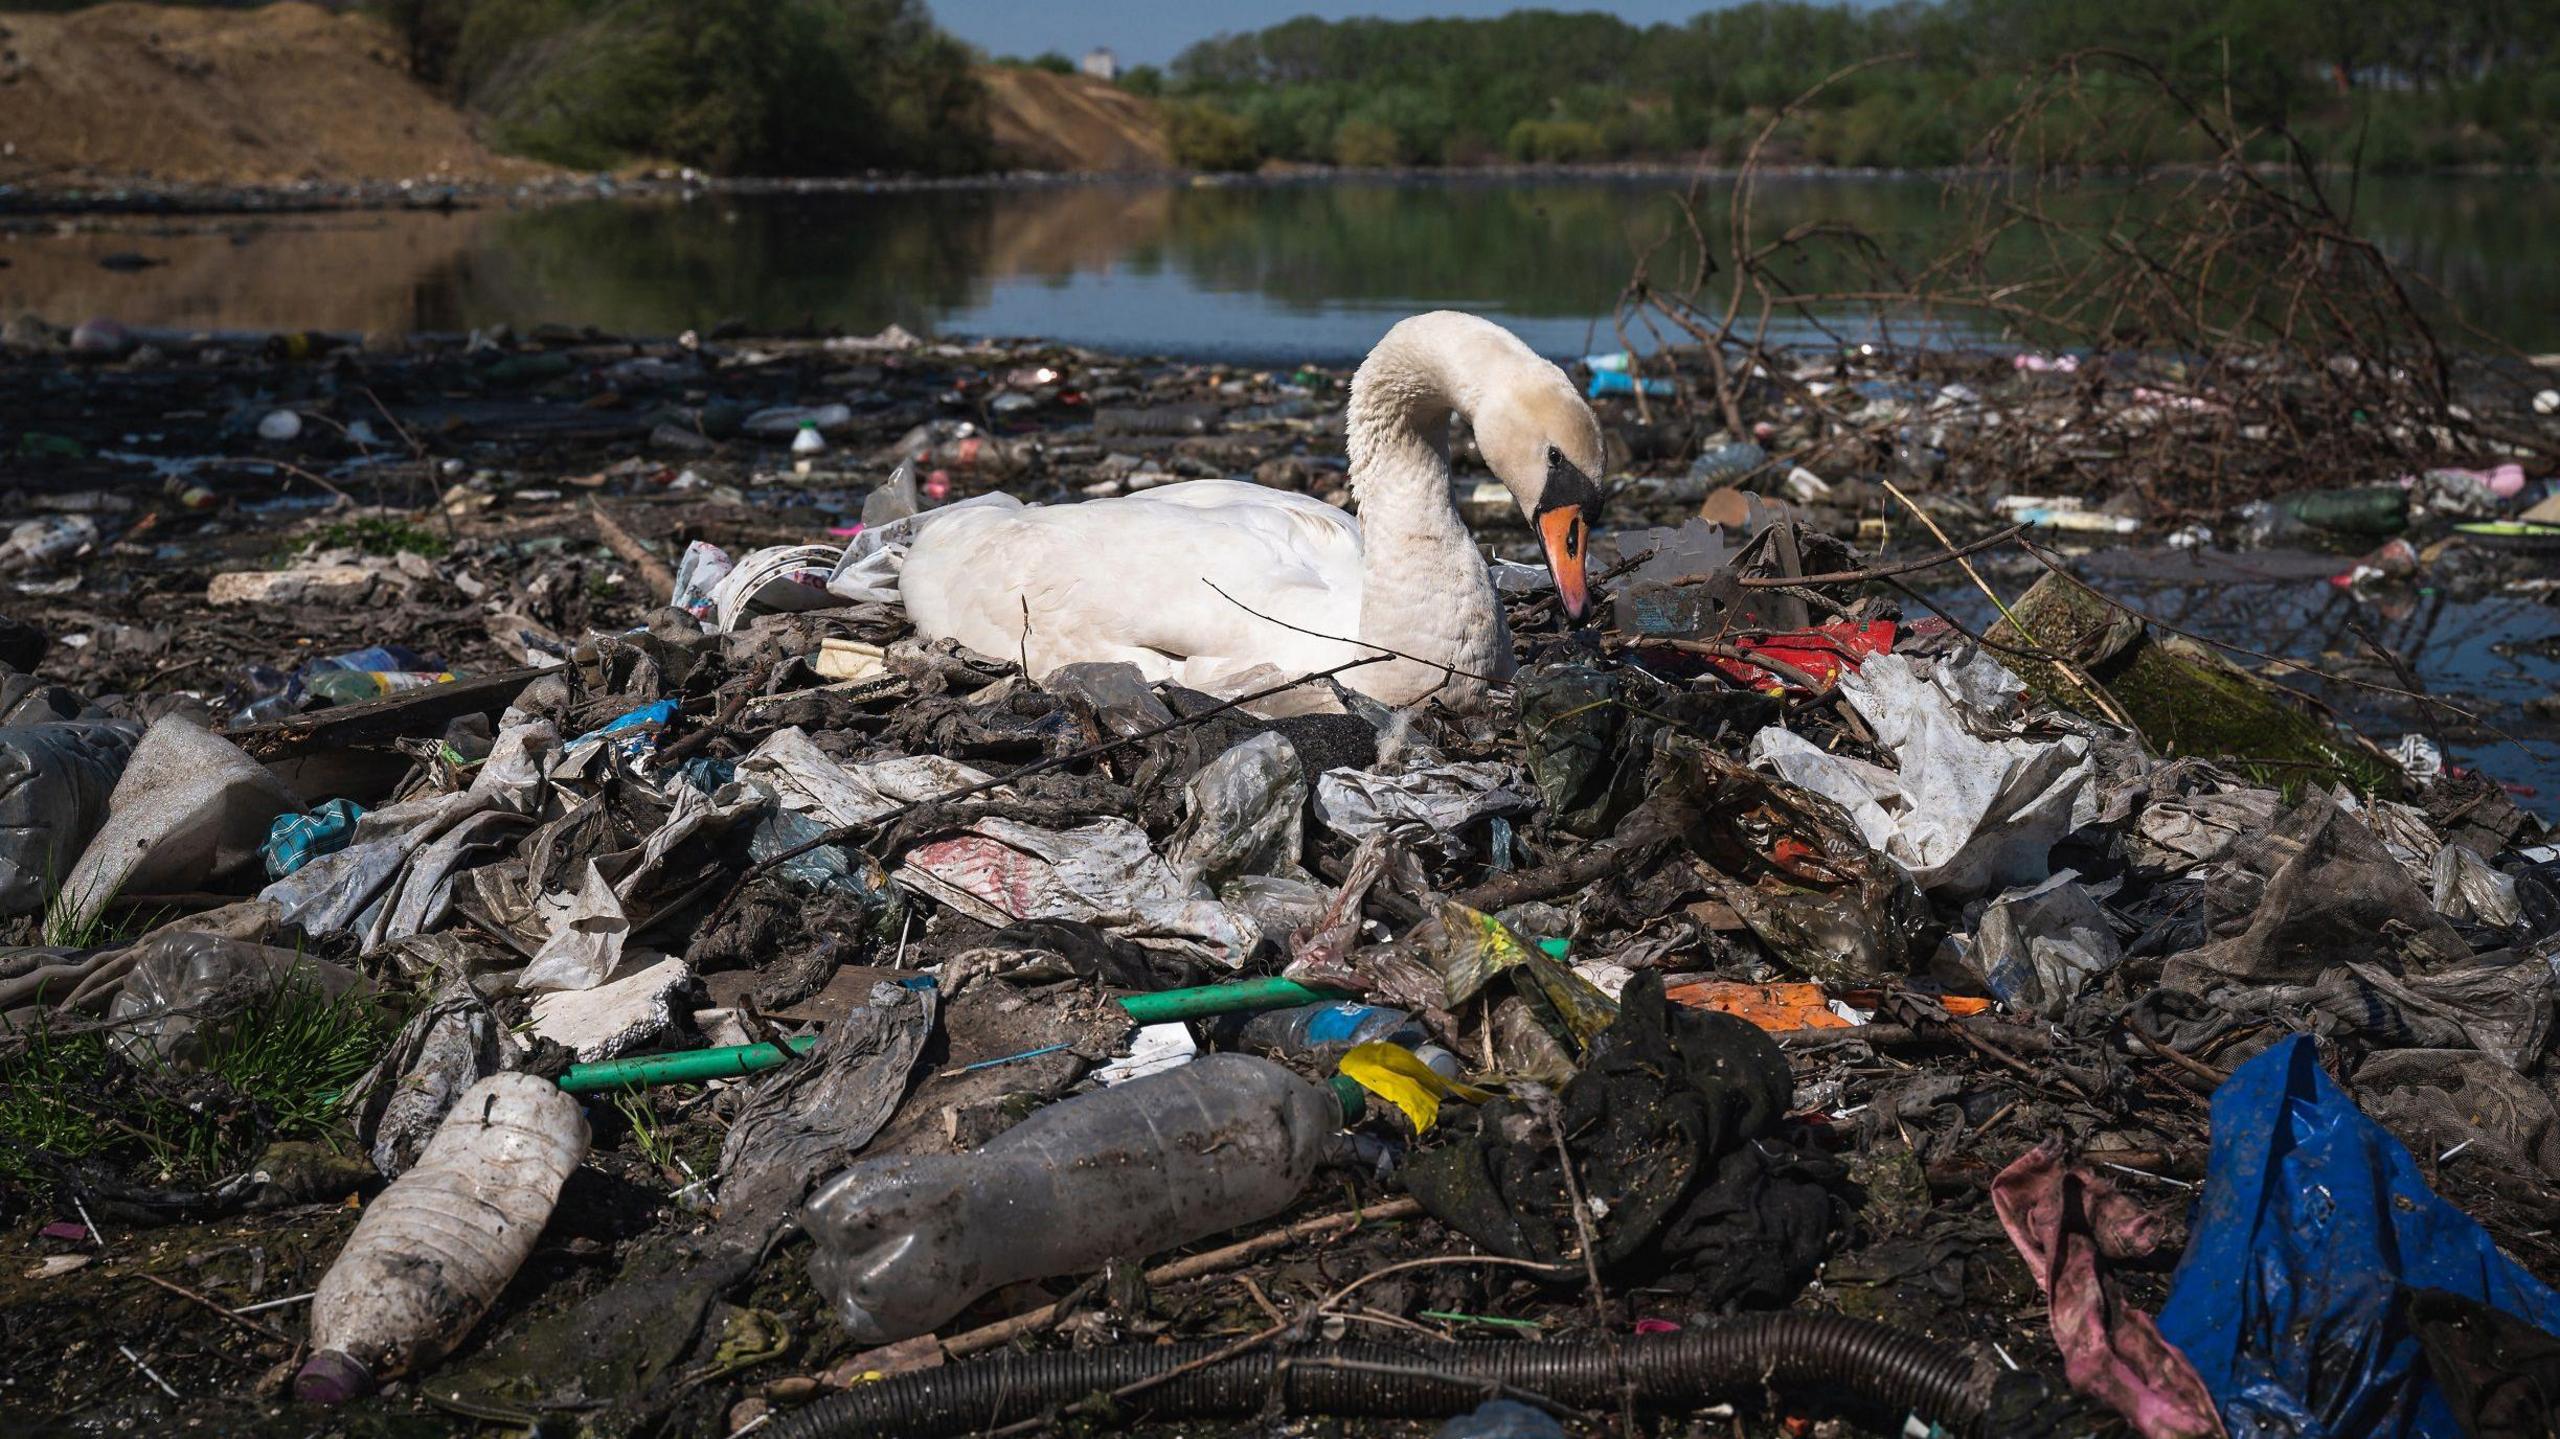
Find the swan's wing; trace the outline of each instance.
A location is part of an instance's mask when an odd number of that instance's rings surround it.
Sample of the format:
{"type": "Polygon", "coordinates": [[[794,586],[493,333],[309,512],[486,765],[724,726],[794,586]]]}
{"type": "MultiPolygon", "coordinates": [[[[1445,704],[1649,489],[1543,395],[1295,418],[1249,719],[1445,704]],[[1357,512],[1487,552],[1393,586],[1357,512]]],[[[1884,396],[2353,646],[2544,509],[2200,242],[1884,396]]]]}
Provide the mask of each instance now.
{"type": "Polygon", "coordinates": [[[1270,548],[1270,560],[1275,566],[1309,569],[1327,586],[1347,585],[1356,591],[1364,563],[1359,522],[1345,511],[1314,497],[1233,480],[1199,480],[1170,485],[1107,503],[1131,507],[1174,506],[1201,514],[1241,536],[1251,535],[1270,548]]]}
{"type": "Polygon", "coordinates": [[[924,530],[907,560],[901,583],[910,615],[927,638],[948,636],[990,655],[1023,657],[1036,675],[1079,660],[1121,660],[1137,664],[1152,678],[1171,678],[1188,659],[1264,661],[1298,673],[1327,668],[1355,653],[1332,637],[1357,635],[1361,573],[1357,522],[1320,502],[1235,482],[1205,480],[1125,498],[963,517],[924,530]]]}

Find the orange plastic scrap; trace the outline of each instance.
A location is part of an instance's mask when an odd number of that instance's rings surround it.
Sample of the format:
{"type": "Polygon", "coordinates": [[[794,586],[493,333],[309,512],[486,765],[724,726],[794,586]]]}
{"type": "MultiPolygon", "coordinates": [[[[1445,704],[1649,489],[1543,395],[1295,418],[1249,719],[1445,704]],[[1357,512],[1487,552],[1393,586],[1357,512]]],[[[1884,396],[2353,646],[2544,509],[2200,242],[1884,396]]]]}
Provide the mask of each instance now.
{"type": "Polygon", "coordinates": [[[1849,1022],[1829,1009],[1829,998],[1821,985],[1808,982],[1757,984],[1716,980],[1699,980],[1665,988],[1666,997],[1676,1003],[1733,1014],[1771,1032],[1849,1027],[1849,1022]]]}

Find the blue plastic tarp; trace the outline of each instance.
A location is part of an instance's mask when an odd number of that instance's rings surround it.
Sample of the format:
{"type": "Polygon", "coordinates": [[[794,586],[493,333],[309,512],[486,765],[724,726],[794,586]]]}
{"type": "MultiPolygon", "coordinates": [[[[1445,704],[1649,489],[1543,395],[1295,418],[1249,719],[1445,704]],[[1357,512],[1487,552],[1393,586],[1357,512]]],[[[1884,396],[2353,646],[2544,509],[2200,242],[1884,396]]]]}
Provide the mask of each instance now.
{"type": "Polygon", "coordinates": [[[2212,1153],[2192,1236],[2158,1327],[2189,1357],[2213,1395],[2233,1439],[2463,1439],[2463,1431],[2433,1379],[2407,1316],[2409,1290],[2431,1288],[2455,1292],[2549,1331],[2560,1332],[2560,1296],[2506,1257],[2477,1223],[2431,1191],[2408,1151],[2326,1078],[2310,1039],[2295,1035],[2241,1066],[2212,1098],[2212,1153]]]}

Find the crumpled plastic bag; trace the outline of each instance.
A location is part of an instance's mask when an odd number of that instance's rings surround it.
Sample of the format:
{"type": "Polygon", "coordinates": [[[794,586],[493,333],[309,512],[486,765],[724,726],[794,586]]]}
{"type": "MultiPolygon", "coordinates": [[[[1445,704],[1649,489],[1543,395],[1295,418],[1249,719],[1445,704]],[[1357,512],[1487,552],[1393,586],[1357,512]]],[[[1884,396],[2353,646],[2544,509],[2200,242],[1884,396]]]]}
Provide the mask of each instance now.
{"type": "Polygon", "coordinates": [[[868,1004],[829,1024],[818,1045],[800,1059],[758,1079],[729,1129],[720,1157],[721,1205],[736,1212],[778,1218],[801,1200],[812,1185],[846,1166],[893,1116],[918,1077],[918,1062],[936,1027],[940,994],[931,978],[874,985],[868,1004]]]}
{"type": "Polygon", "coordinates": [[[1186,788],[1186,820],[1170,842],[1168,858],[1184,880],[1214,884],[1239,876],[1302,877],[1303,815],[1309,791],[1295,747],[1280,733],[1267,731],[1233,745],[1197,772],[1186,788]]]}
{"type": "Polygon", "coordinates": [[[2545,1221],[2560,1213],[2560,1123],[2560,1105],[2544,1082],[2520,1073],[2496,1056],[2473,1049],[2393,1049],[2370,1055],[2352,1076],[2356,1093],[2366,1111],[2414,1147],[2436,1156],[2460,1150],[2450,1162],[2477,1176],[2486,1173],[2505,1178],[2537,1197],[2522,1208],[2538,1202],[2545,1221]]]}
{"type": "Polygon", "coordinates": [[[2323,1074],[2313,1040],[2293,1035],[2241,1066],[2212,1098],[2212,1150],[2191,1241],[2160,1319],[2160,1331],[2193,1361],[2235,1439],[2456,1439],[2463,1433],[2409,1323],[2408,1295],[2423,1288],[2455,1293],[2548,1331],[2560,1331],[2560,1296],[2506,1256],[2475,1221],[2431,1191],[2411,1154],[2363,1112],[2323,1074]]]}
{"type": "Polygon", "coordinates": [[[2499,951],[2457,968],[2423,974],[2394,974],[2379,963],[2349,959],[2324,971],[2310,984],[2237,984],[2212,993],[2214,1003],[2236,1017],[2273,1020],[2320,1034],[2352,1038],[2373,1049],[2475,1049],[2514,1070],[2535,1070],[2549,1049],[2553,1031],[2554,971],[2546,960],[2499,951]]]}
{"type": "Polygon", "coordinates": [[[2348,957],[2386,949],[2417,970],[2467,962],[2472,950],[2436,912],[2428,896],[2364,823],[2313,791],[2263,836],[2235,845],[2231,856],[2208,873],[2205,890],[2209,943],[2171,958],[2163,967],[2162,984],[2203,994],[2235,980],[2247,984],[2306,982],[2348,957]]]}
{"type": "Polygon", "coordinates": [[[1685,810],[1685,840],[1700,864],[1696,877],[1784,962],[1801,972],[1829,983],[1853,987],[1908,973],[1934,949],[1941,928],[1907,872],[1882,858],[1853,830],[1837,805],[1817,793],[1745,768],[1702,741],[1674,735],[1659,742],[1653,783],[1658,797],[1685,810]]]}
{"type": "MultiPolygon", "coordinates": [[[[847,767],[826,754],[797,726],[777,730],[737,763],[736,778],[772,794],[783,808],[811,814],[831,827],[866,823],[903,806],[984,782],[992,777],[965,764],[936,755],[914,755],[847,767]]],[[[988,792],[1001,798],[1004,789],[988,792]]]]}
{"type": "Polygon", "coordinates": [[[523,992],[590,989],[604,982],[622,967],[624,948],[638,921],[647,918],[654,908],[640,902],[644,891],[676,848],[699,835],[718,835],[764,807],[766,799],[750,787],[736,784],[710,796],[690,785],[676,785],[673,810],[636,853],[609,857],[620,873],[608,878],[606,857],[583,861],[575,890],[546,895],[536,902],[537,911],[548,923],[547,937],[516,983],[523,992]]]}
{"type": "Polygon", "coordinates": [[[112,797],[139,735],[131,725],[111,722],[73,722],[0,726],[0,871],[0,914],[26,914],[41,909],[109,814],[112,797]]]}
{"type": "Polygon", "coordinates": [[[1440,903],[1435,929],[1418,936],[1429,945],[1450,1008],[1466,1003],[1504,973],[1512,978],[1515,993],[1541,1027],[1565,1045],[1568,1058],[1578,1058],[1618,1016],[1619,1004],[1585,977],[1527,943],[1497,918],[1445,898],[1440,903]]]}
{"type": "Polygon", "coordinates": [[[1979,649],[1943,660],[1925,675],[1908,655],[1880,655],[1840,679],[1840,690],[1899,764],[1895,770],[1827,752],[1782,727],[1763,728],[1755,738],[1749,760],[1841,804],[1866,839],[1928,890],[1962,898],[2046,878],[2051,847],[2098,812],[2088,740],[2074,735],[2036,741],[2000,734],[2001,717],[2024,690],[2023,683],[1979,649]]]}
{"type": "Polygon", "coordinates": [[[2059,1019],[2085,984],[2120,961],[2123,948],[2104,911],[2072,870],[2063,870],[2041,884],[2000,894],[1985,911],[1976,936],[1975,958],[1989,991],[2012,1009],[2059,1019]]]}
{"type": "Polygon", "coordinates": [[[1108,733],[1125,739],[1174,722],[1175,716],[1134,664],[1123,662],[1080,662],[1061,666],[1041,678],[1040,687],[1089,711],[1098,725],[1108,733]]]}
{"type": "Polygon", "coordinates": [[[2497,930],[2511,930],[2526,919],[2514,878],[2499,871],[2468,848],[2458,844],[2445,844],[2438,849],[2430,866],[2431,898],[2435,911],[2456,922],[2476,924],[2497,930]]]}
{"type": "Polygon", "coordinates": [[[1620,790],[1639,790],[1644,756],[1632,744],[1621,749],[1622,712],[1620,675],[1583,666],[1555,666],[1530,672],[1514,680],[1514,708],[1529,770],[1555,822],[1580,835],[1604,834],[1628,800],[1620,790]]]}
{"type": "Polygon", "coordinates": [[[1188,883],[1151,849],[1145,831],[1125,820],[1107,817],[1068,831],[1053,831],[992,816],[972,823],[965,833],[912,848],[892,879],[916,892],[991,926],[1034,917],[1085,920],[1142,944],[1180,948],[1230,969],[1241,967],[1262,940],[1250,917],[1188,883]]]}
{"type": "Polygon", "coordinates": [[[1455,762],[1426,765],[1399,773],[1342,768],[1319,775],[1313,804],[1319,821],[1354,842],[1379,834],[1414,846],[1434,848],[1456,859],[1470,850],[1464,831],[1477,820],[1490,816],[1523,814],[1537,807],[1537,793],[1512,766],[1490,762],[1455,762]]]}
{"type": "Polygon", "coordinates": [[[490,1074],[522,1067],[526,1051],[471,984],[469,957],[462,943],[448,935],[435,935],[411,942],[433,965],[436,978],[425,1005],[413,1014],[366,1074],[350,1086],[344,1107],[368,1156],[383,1175],[394,1178],[413,1165],[455,1101],[468,1087],[490,1074]]]}
{"type": "Polygon", "coordinates": [[[2185,757],[2152,766],[2125,790],[2109,795],[2096,822],[2112,828],[2129,819],[2119,831],[2127,860],[2137,873],[2154,878],[2175,876],[2224,858],[2236,840],[2267,832],[2284,806],[2278,791],[2241,785],[2199,758],[2185,757]]]}
{"type": "MultiPolygon", "coordinates": [[[[919,530],[943,517],[966,510],[988,508],[1020,508],[1022,500],[1002,491],[995,491],[918,514],[908,514],[876,524],[868,522],[868,505],[864,528],[836,555],[825,579],[825,589],[841,601],[903,605],[900,583],[904,560],[919,530]]],[[[882,488],[885,492],[903,480],[912,487],[912,468],[903,463],[882,488]]]]}
{"type": "Polygon", "coordinates": [[[475,815],[501,813],[521,819],[540,809],[549,792],[549,775],[561,745],[556,729],[548,720],[530,720],[505,728],[466,790],[420,797],[381,807],[361,817],[348,847],[311,862],[260,891],[260,898],[276,904],[279,923],[296,926],[315,938],[354,933],[364,954],[412,936],[438,911],[428,900],[437,888],[450,897],[451,864],[463,857],[459,845],[438,851],[437,859],[448,863],[440,874],[435,860],[411,869],[420,852],[475,815]],[[427,893],[409,904],[398,903],[408,879],[415,877],[427,893]]]}

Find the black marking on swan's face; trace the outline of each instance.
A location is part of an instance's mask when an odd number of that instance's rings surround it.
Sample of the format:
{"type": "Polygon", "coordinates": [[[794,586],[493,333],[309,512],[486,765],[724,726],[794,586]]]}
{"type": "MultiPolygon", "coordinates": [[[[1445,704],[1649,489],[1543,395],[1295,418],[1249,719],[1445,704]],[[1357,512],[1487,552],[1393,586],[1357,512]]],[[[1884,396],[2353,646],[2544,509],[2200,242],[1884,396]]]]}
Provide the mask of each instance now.
{"type": "Polygon", "coordinates": [[[1566,459],[1559,448],[1550,445],[1547,452],[1547,473],[1532,518],[1566,507],[1579,508],[1587,524],[1596,517],[1603,496],[1595,480],[1566,459]]]}

